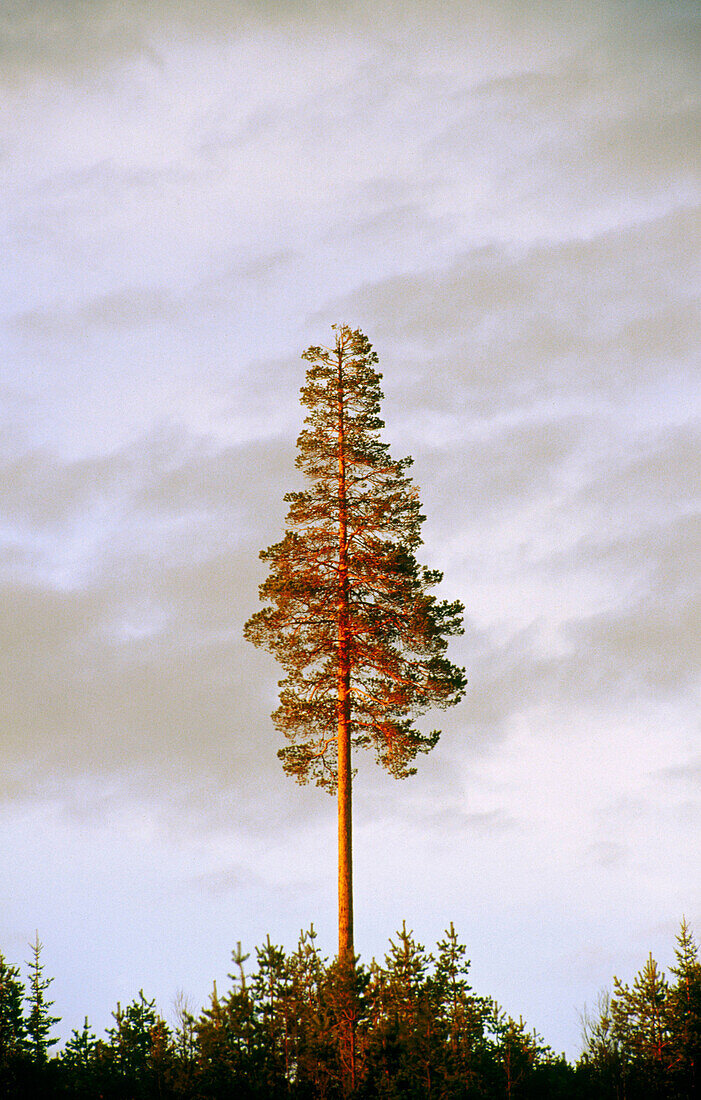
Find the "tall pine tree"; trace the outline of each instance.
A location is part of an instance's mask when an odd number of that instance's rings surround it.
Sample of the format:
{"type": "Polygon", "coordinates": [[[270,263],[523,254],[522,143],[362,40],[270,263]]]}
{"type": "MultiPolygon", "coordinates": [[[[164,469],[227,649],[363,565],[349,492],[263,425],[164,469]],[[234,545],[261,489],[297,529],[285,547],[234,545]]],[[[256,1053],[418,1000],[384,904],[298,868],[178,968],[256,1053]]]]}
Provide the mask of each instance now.
{"type": "Polygon", "coordinates": [[[376,356],[363,332],[336,325],[333,347],[310,347],[302,356],[310,364],[300,398],[308,413],[298,441],[297,465],[309,480],[306,489],[288,494],[288,527],[282,540],[260,554],[271,570],[259,593],[266,606],[251,617],[245,628],[246,638],[276,655],[287,674],[280,684],[280,705],[272,718],[289,743],[279,751],[285,770],[303,784],[311,779],[337,796],[339,865],[339,960],[353,960],[351,746],[373,748],[378,761],[397,779],[413,773],[415,757],[435,747],[439,733],[421,734],[413,720],[432,706],[445,708],[458,702],[465,691],[465,674],[445,657],[448,637],[462,632],[462,603],[436,600],[429,592],[443,577],[439,571],[420,567],[415,557],[423,518],[418,494],[408,475],[411,458],[393,460],[378,434],[384,425],[379,415],[382,396],[376,356]]]}

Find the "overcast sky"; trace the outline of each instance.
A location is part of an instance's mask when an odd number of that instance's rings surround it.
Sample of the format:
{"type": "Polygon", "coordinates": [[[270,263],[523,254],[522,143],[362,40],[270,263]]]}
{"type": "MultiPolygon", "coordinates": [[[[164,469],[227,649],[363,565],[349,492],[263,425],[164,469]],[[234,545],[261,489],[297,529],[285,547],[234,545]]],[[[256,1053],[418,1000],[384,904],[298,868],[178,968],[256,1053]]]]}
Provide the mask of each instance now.
{"type": "Polygon", "coordinates": [[[466,632],[450,649],[470,678],[465,702],[440,720],[444,736],[413,779],[398,783],[361,761],[355,796],[357,946],[365,959],[382,954],[402,918],[429,947],[453,919],[472,960],[472,982],[572,1056],[579,1052],[579,1013],[616,974],[629,980],[650,951],[667,967],[682,914],[701,937],[699,678],[699,75],[701,16],[695,1],[307,3],[213,0],[20,0],[0,13],[1,404],[0,467],[0,859],[0,950],[20,964],[38,928],[64,1035],[88,1016],[98,1031],[142,985],[166,1015],[179,988],[200,1008],[215,977],[222,991],[237,939],[250,949],[267,935],[289,947],[313,920],[325,951],[335,950],[335,807],[326,793],[294,785],[280,770],[271,720],[279,669],[241,639],[263,575],[257,552],[283,533],[285,492],[300,486],[294,462],[305,346],[330,340],[334,321],[362,328],[377,350],[384,375],[386,436],[396,457],[411,453],[427,516],[422,562],[445,570],[441,595],[466,604],[466,632]]]}

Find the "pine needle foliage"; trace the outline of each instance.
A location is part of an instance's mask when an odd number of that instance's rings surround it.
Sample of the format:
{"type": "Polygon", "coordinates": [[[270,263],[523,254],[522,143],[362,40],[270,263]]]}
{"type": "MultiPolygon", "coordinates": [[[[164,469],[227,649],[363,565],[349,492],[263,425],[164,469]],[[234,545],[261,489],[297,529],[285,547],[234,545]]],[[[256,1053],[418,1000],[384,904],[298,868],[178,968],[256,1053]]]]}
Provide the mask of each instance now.
{"type": "Polygon", "coordinates": [[[345,718],[352,746],[373,749],[377,760],[397,779],[413,773],[415,757],[435,747],[439,732],[420,733],[413,720],[431,707],[448,707],[460,701],[466,685],[464,671],[446,659],[447,637],[462,633],[462,604],[437,600],[429,591],[443,579],[440,571],[421,567],[416,560],[423,517],[418,493],[409,476],[411,458],[393,459],[380,436],[381,375],[377,369],[378,359],[364,333],[336,325],[334,347],[310,347],[302,356],[309,364],[300,400],[308,412],[298,442],[297,467],[307,476],[307,488],[287,494],[288,527],[282,540],[260,553],[271,570],[259,593],[267,606],[253,615],[244,629],[249,641],[272,652],[287,673],[280,683],[280,704],[272,719],[289,743],[278,752],[286,772],[302,783],[312,780],[333,794],[338,786],[339,731],[345,718]]]}

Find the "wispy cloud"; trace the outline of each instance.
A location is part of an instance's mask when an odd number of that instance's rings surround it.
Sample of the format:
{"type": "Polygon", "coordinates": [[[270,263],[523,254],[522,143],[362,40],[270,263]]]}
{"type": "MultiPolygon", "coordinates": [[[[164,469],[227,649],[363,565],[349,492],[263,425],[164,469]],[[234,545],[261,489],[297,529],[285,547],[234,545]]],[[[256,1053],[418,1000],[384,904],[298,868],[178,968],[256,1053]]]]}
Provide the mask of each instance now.
{"type": "Polygon", "coordinates": [[[176,319],[180,320],[186,308],[185,303],[172,299],[164,291],[137,288],[116,293],[102,295],[76,307],[29,311],[16,315],[12,322],[19,334],[46,337],[76,338],[90,329],[129,328],[146,324],[166,324],[176,319]]]}

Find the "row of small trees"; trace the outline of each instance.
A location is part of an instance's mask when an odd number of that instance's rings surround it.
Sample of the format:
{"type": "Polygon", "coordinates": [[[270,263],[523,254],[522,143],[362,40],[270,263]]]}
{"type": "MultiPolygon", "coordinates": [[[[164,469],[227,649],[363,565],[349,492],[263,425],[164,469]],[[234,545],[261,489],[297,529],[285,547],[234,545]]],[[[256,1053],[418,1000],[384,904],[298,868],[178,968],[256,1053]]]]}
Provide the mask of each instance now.
{"type": "Polygon", "coordinates": [[[476,995],[468,983],[469,961],[452,925],[430,954],[404,925],[391,942],[384,963],[356,964],[344,972],[343,962],[325,960],[318,949],[313,928],[303,934],[291,954],[268,941],[256,951],[253,966],[237,945],[230,988],[220,995],[215,987],[208,1005],[197,1016],[180,1000],[176,1024],[170,1027],[142,991],[125,1009],[118,1005],[104,1038],[95,1036],[87,1020],[56,1053],[53,1031],[58,1021],[46,994],[51,980],[44,978],[38,937],[33,945],[26,986],[17,969],[0,956],[0,1096],[122,1100],[218,1100],[222,1098],[332,1098],[350,1096],[369,1100],[491,1098],[509,1100],[588,1098],[631,1100],[696,1097],[701,1053],[701,962],[690,930],[684,921],[678,938],[673,982],[668,982],[651,956],[630,987],[616,978],[594,1014],[584,1014],[584,1052],[576,1066],[557,1056],[536,1033],[504,1013],[492,998],[476,995]]]}
{"type": "Polygon", "coordinates": [[[670,968],[675,980],[670,983],[651,955],[630,986],[614,977],[612,992],[601,993],[596,1012],[584,1015],[583,1025],[585,1048],[582,1060],[583,1069],[605,1089],[604,1095],[619,1097],[697,1097],[701,1088],[701,967],[697,946],[687,923],[683,919],[677,939],[675,967],[670,968]]]}

